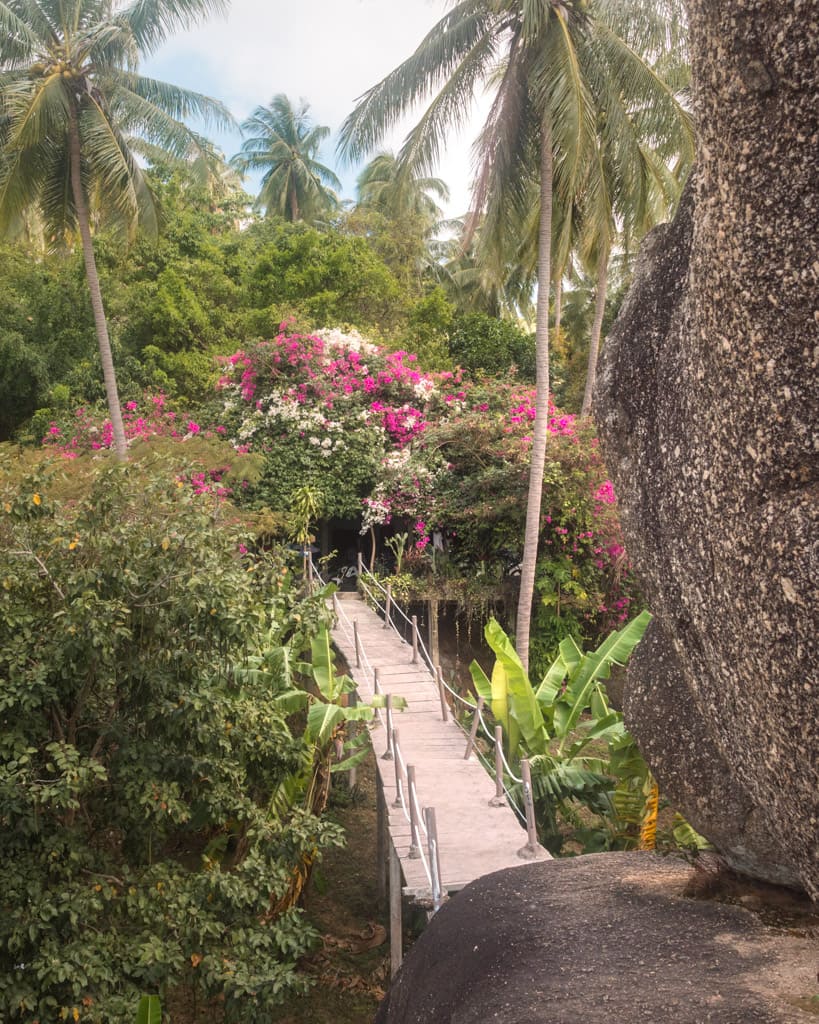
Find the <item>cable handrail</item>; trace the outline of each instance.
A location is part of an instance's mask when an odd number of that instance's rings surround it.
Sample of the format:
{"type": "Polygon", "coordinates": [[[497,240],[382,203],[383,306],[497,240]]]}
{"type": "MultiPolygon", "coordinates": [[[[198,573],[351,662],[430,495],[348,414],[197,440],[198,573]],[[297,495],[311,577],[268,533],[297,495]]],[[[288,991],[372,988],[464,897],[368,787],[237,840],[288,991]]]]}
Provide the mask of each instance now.
{"type": "MultiPolygon", "coordinates": [[[[459,693],[447,682],[442,673],[438,674],[423,638],[418,635],[418,648],[434,678],[438,678],[446,691],[457,701],[473,713],[477,712],[482,732],[491,745],[495,746],[495,739],[484,718],[482,711],[476,702],[472,702],[459,693]]],[[[387,622],[387,609],[372,593],[369,579],[386,596],[390,598],[391,610],[397,612],[412,628],[413,622],[376,576],[362,563],[359,567],[358,581],[368,594],[378,610],[387,622]]],[[[508,777],[516,784],[523,785],[523,779],[515,773],[500,745],[500,755],[508,777]]],[[[514,803],[508,788],[504,782],[504,789],[517,814],[521,814],[514,803]]],[[[390,617],[389,624],[404,644],[406,641],[394,626],[390,617]]],[[[455,717],[456,723],[464,734],[468,735],[466,727],[455,717]]],[[[483,764],[485,759],[481,758],[483,764]]],[[[492,771],[488,769],[491,776],[492,771]]]]}
{"type": "MultiPolygon", "coordinates": [[[[480,763],[490,776],[495,775],[498,798],[502,792],[508,805],[529,834],[529,847],[537,846],[531,809],[531,784],[526,781],[529,776],[528,762],[522,762],[525,778],[516,775],[506,756],[502,744],[497,742],[483,715],[483,701],[471,701],[458,692],[447,682],[442,673],[434,664],[428,649],[419,633],[415,616],[411,619],[377,578],[359,561],[358,583],[376,612],[405,646],[408,642],[398,629],[393,619],[396,612],[413,630],[413,652],[419,652],[433,679],[459,703],[478,717],[469,733],[457,716],[453,716],[458,727],[469,739],[466,756],[474,751],[480,763]],[[479,728],[496,752],[504,771],[498,765],[494,771],[483,752],[474,743],[479,728]],[[525,812],[517,805],[518,795],[512,792],[510,784],[521,786],[525,812]],[[388,604],[382,604],[370,582],[387,597],[388,604]]],[[[429,861],[424,853],[423,842],[416,843],[415,836],[426,838],[429,856],[433,856],[433,841],[425,822],[426,812],[421,809],[416,788],[410,785],[407,766],[387,713],[388,742],[399,769],[396,780],[397,797],[396,802],[412,829],[411,848],[417,851],[431,887],[435,888],[429,861]],[[408,790],[412,807],[408,809],[404,789],[408,790]]],[[[371,679],[375,690],[376,673],[369,661],[366,651],[340,602],[334,599],[334,607],[347,641],[354,645],[368,683],[371,679]]],[[[326,583],[310,558],[311,568],[319,582],[326,583]]],[[[384,723],[379,708],[375,715],[384,723]]],[[[442,693],[442,708],[445,703],[442,693]]]]}

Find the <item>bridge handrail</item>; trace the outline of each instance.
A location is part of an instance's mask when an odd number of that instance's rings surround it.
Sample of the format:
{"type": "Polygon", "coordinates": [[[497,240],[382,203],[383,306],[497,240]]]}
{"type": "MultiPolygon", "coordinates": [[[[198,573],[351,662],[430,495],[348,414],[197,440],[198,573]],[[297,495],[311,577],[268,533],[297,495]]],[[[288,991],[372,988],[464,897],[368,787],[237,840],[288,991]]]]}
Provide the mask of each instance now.
{"type": "MultiPolygon", "coordinates": [[[[410,618],[378,579],[365,567],[359,555],[358,582],[387,625],[404,645],[408,643],[392,621],[392,613],[397,612],[414,632],[414,642],[433,678],[438,680],[445,690],[476,717],[483,735],[495,752],[505,771],[503,776],[491,766],[487,758],[474,743],[475,738],[456,717],[455,721],[461,731],[472,740],[466,751],[474,752],[489,775],[495,775],[498,791],[503,793],[509,805],[523,826],[532,833],[533,825],[527,799],[529,786],[525,779],[515,773],[504,752],[502,743],[497,743],[495,736],[484,718],[482,701],[476,703],[465,698],[448,683],[439,668],[435,666],[427,648],[417,629],[417,623],[410,618]],[[518,801],[507,782],[507,778],[523,789],[523,808],[519,806],[518,801]],[[369,581],[389,599],[389,609],[379,601],[369,581]]],[[[349,643],[354,643],[354,629],[340,602],[334,599],[334,608],[349,643]]],[[[362,643],[357,647],[368,679],[375,679],[375,674],[362,643]]],[[[417,802],[417,793],[413,790],[418,822],[429,844],[430,840],[421,810],[417,802]]],[[[404,798],[403,785],[397,787],[404,816],[412,823],[404,798]]],[[[400,747],[393,752],[400,763],[403,778],[408,778],[400,747]]],[[[433,887],[429,864],[421,849],[422,860],[427,877],[433,887]]],[[[323,584],[323,578],[311,559],[311,570],[323,584]]],[[[376,714],[383,725],[384,718],[377,709],[376,714]]],[[[388,736],[388,748],[392,741],[388,736]]]]}
{"type": "MultiPolygon", "coordinates": [[[[495,737],[485,721],[481,708],[460,694],[447,682],[442,673],[435,666],[423,640],[419,634],[416,643],[431,673],[451,696],[473,714],[477,712],[482,733],[491,746],[495,747],[495,737]]],[[[377,577],[368,570],[359,558],[358,573],[358,581],[382,616],[387,622],[387,609],[372,592],[370,581],[390,600],[390,611],[396,611],[411,628],[417,628],[410,618],[377,577]]],[[[525,814],[504,779],[501,784],[510,805],[521,822],[525,824],[525,814]]],[[[500,745],[499,749],[500,757],[509,778],[518,785],[523,785],[524,779],[515,773],[500,745]]],[[[395,627],[391,615],[388,624],[403,643],[407,643],[405,639],[395,627]]],[[[485,758],[476,750],[479,758],[490,775],[495,774],[489,766],[485,758]]],[[[456,717],[455,722],[466,736],[468,731],[456,717]]]]}

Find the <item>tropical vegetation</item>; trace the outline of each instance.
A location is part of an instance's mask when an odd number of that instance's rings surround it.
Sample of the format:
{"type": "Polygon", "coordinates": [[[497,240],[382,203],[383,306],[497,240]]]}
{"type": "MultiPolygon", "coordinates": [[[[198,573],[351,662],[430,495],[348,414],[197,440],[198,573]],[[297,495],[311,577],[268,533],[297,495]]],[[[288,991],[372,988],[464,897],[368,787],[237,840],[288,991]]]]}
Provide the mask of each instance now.
{"type": "Polygon", "coordinates": [[[512,793],[522,757],[532,762],[540,840],[556,853],[647,844],[656,825],[657,788],[610,700],[605,681],[638,642],[648,620],[622,544],[616,502],[588,414],[598,350],[627,286],[638,239],[672,208],[690,161],[684,34],[677,0],[457,1],[409,59],[366,93],[341,130],[341,154],[370,160],[358,173],[355,203],[341,201],[341,182],[323,154],[331,130],[311,119],[309,103],[278,93],[244,122],[242,150],[228,161],[190,122],[231,123],[221,102],[141,75],[138,66],[172,34],[228,7],[224,0],[0,0],[0,570],[0,1017],[23,1024],[54,1019],[152,1023],[170,1007],[201,1008],[221,1021],[266,1021],[308,982],[302,967],[318,938],[302,908],[318,864],[343,838],[327,816],[334,774],[361,764],[372,707],[353,707],[352,682],[334,664],[325,591],[313,594],[301,553],[314,542],[340,576],[358,551],[397,597],[425,608],[445,601],[461,625],[483,624],[492,673],[473,667],[472,686],[502,727],[512,793]],[[473,209],[447,222],[448,187],[436,175],[436,158],[482,82],[495,98],[479,141],[473,209]],[[389,129],[426,97],[432,102],[396,156],[384,149],[389,129]]]}
{"type": "Polygon", "coordinates": [[[138,59],[156,50],[173,30],[188,28],[204,15],[227,8],[223,0],[198,0],[182,5],[166,0],[134,3],[120,10],[88,0],[34,4],[24,0],[0,2],[0,233],[15,235],[35,220],[41,233],[58,244],[80,236],[108,405],[118,457],[124,458],[127,450],[121,419],[118,390],[91,233],[92,220],[107,220],[132,236],[139,225],[155,232],[159,214],[137,155],[163,153],[181,161],[209,156],[210,146],[184,123],[184,117],[200,116],[222,124],[232,121],[227,109],[218,101],[138,74],[138,59]]]}

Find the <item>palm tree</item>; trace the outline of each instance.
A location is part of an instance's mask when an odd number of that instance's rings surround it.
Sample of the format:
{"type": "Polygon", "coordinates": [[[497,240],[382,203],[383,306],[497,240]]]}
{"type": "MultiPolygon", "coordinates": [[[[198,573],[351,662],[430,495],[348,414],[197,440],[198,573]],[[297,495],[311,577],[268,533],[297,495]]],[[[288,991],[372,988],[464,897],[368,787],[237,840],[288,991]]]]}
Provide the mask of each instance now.
{"type": "Polygon", "coordinates": [[[490,252],[510,252],[509,228],[524,224],[533,187],[536,191],[538,215],[536,342],[537,393],[516,635],[517,653],[527,668],[547,437],[549,386],[549,304],[552,275],[552,199],[567,210],[580,190],[595,154],[599,130],[615,145],[618,130],[628,123],[635,137],[654,140],[660,149],[673,150],[674,139],[686,130],[687,118],[671,89],[644,61],[634,43],[638,29],[652,46],[662,46],[656,18],[650,0],[635,0],[635,23],[629,40],[621,34],[624,0],[458,0],[424,39],[413,55],[364,95],[341,129],[340,152],[348,159],[358,159],[377,148],[387,133],[416,103],[433,94],[432,101],[398,153],[401,165],[421,175],[432,172],[449,128],[464,122],[477,89],[486,83],[494,86],[494,101],[476,146],[478,167],[472,207],[481,222],[481,244],[490,252]]]}
{"type": "Polygon", "coordinates": [[[278,93],[267,106],[258,106],[241,126],[243,134],[248,136],[243,143],[240,154],[234,157],[232,163],[243,174],[253,171],[265,170],[256,204],[269,216],[276,214],[292,222],[301,220],[312,222],[338,205],[338,198],[331,189],[341,189],[341,183],[332,170],[316,160],[319,149],[330,133],[330,128],[314,124],[308,114],[309,106],[303,99],[295,109],[286,95],[278,93]]]}
{"type": "Polygon", "coordinates": [[[190,115],[228,125],[233,120],[221,104],[200,95],[137,74],[139,58],[155,51],[173,30],[187,28],[206,14],[226,11],[227,0],[133,0],[124,7],[99,0],[0,0],[0,232],[13,231],[27,211],[36,210],[55,245],[80,234],[117,457],[127,454],[110,344],[91,237],[91,210],[98,222],[109,220],[132,235],[139,224],[154,230],[158,221],[150,189],[135,156],[141,141],[162,150],[173,159],[190,159],[204,141],[181,122],[190,115]]]}
{"type": "Polygon", "coordinates": [[[413,217],[423,223],[429,233],[434,230],[444,215],[438,202],[449,202],[449,189],[440,178],[419,176],[410,171],[404,172],[393,154],[384,152],[377,155],[363,168],[357,179],[358,203],[362,206],[374,209],[389,218],[398,221],[413,217]]]}

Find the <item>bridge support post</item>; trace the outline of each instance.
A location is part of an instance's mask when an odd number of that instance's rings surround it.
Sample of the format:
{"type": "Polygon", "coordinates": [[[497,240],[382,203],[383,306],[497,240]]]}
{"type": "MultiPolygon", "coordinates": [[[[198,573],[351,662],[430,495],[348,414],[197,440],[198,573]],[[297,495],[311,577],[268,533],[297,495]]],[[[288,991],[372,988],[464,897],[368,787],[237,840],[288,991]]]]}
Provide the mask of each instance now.
{"type": "Polygon", "coordinates": [[[478,729],[480,724],[480,718],[484,704],[484,698],[479,696],[474,716],[464,755],[464,760],[468,760],[474,747],[478,729]]]}
{"type": "Polygon", "coordinates": [[[419,636],[417,615],[412,615],[412,664],[417,664],[418,660],[419,636]]]}
{"type": "Polygon", "coordinates": [[[391,584],[388,582],[386,586],[385,621],[383,627],[385,630],[390,628],[391,622],[392,598],[392,593],[391,584]]]}
{"type": "Polygon", "coordinates": [[[358,628],[358,621],[356,618],[353,622],[354,642],[356,661],[356,667],[361,668],[361,647],[358,628]]]}
{"type": "Polygon", "coordinates": [[[393,843],[390,841],[389,876],[390,900],[390,947],[391,977],[394,977],[401,965],[403,952],[402,945],[402,911],[401,868],[399,858],[393,843]]]}
{"type": "Polygon", "coordinates": [[[448,720],[448,706],[446,698],[446,693],[444,684],[443,673],[440,665],[436,665],[435,675],[438,686],[442,717],[442,721],[447,722],[448,720]]]}
{"type": "Polygon", "coordinates": [[[530,860],[540,860],[551,859],[550,854],[539,844],[537,837],[530,765],[528,759],[524,759],[520,762],[523,781],[523,790],[527,829],[527,842],[521,849],[517,851],[517,855],[523,859],[530,860]]]}
{"type": "Polygon", "coordinates": [[[437,598],[431,598],[428,603],[429,627],[429,646],[430,658],[434,666],[438,664],[440,655],[439,650],[439,603],[437,598]]]}
{"type": "Polygon", "coordinates": [[[496,725],[494,738],[495,742],[495,773],[496,789],[495,796],[489,800],[490,806],[497,807],[501,807],[506,806],[506,801],[503,783],[503,770],[504,772],[502,745],[503,741],[503,729],[501,725],[496,725]]]}
{"type": "Polygon", "coordinates": [[[387,815],[383,787],[380,777],[377,773],[376,797],[377,807],[376,865],[377,895],[377,904],[380,909],[385,906],[387,891],[387,866],[388,854],[387,845],[389,841],[387,815]]]}

